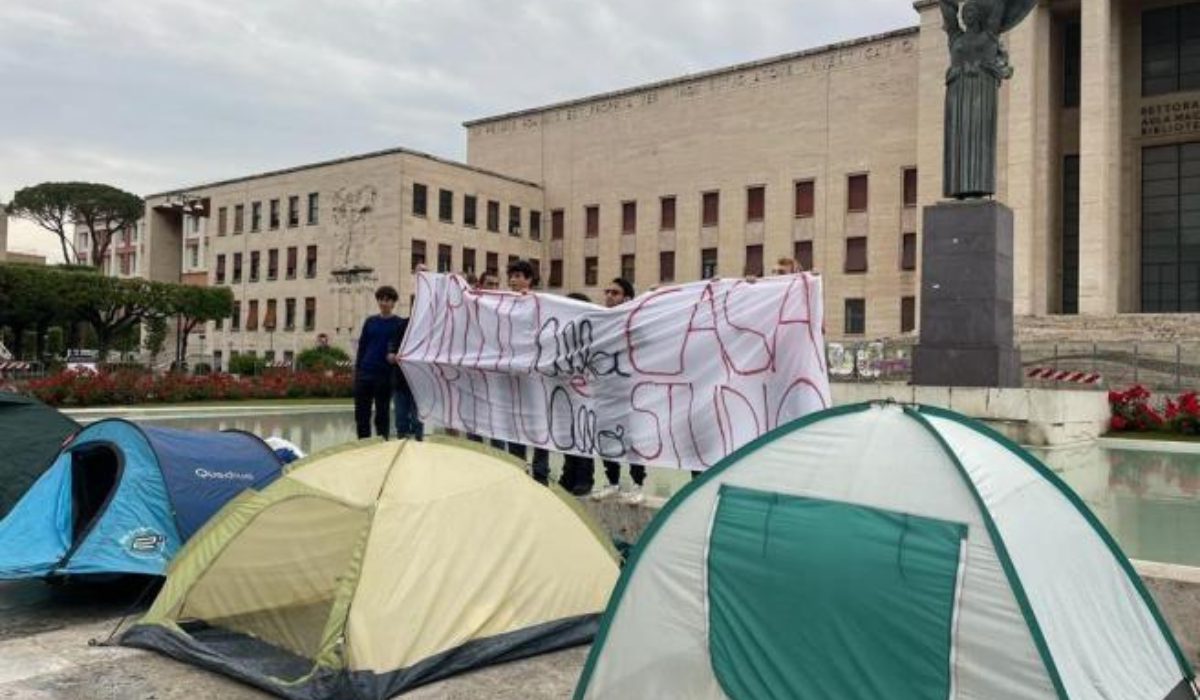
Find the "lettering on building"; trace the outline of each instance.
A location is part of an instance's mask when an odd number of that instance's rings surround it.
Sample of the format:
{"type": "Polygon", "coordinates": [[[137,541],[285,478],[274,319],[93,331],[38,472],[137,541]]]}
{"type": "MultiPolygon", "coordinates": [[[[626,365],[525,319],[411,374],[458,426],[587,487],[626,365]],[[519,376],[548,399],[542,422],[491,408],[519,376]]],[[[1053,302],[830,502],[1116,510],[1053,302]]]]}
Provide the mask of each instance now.
{"type": "Polygon", "coordinates": [[[1141,111],[1141,136],[1146,137],[1157,137],[1200,132],[1200,100],[1192,99],[1181,99],[1163,103],[1143,105],[1141,111]]]}
{"type": "Polygon", "coordinates": [[[803,56],[737,71],[722,73],[662,87],[651,87],[622,95],[603,98],[589,102],[477,125],[470,129],[471,135],[505,135],[534,129],[563,122],[573,122],[601,116],[609,116],[670,101],[685,101],[778,83],[783,81],[886,60],[913,53],[917,48],[914,38],[907,37],[857,46],[831,50],[814,55],[803,56]]]}

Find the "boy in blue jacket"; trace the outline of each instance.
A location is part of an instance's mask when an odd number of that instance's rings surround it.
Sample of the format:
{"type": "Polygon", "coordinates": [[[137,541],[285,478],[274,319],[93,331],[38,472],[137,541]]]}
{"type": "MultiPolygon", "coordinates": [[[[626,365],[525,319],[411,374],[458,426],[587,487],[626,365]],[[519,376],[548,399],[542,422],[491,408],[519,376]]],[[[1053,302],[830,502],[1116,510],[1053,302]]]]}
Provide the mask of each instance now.
{"type": "Polygon", "coordinates": [[[392,313],[399,296],[395,288],[386,285],[377,289],[375,295],[380,314],[370,316],[364,323],[357,347],[353,388],[357,434],[359,439],[371,437],[372,408],[374,408],[374,426],[376,435],[388,439],[390,426],[389,403],[391,398],[393,365],[388,362],[389,345],[400,330],[400,319],[392,313]]]}

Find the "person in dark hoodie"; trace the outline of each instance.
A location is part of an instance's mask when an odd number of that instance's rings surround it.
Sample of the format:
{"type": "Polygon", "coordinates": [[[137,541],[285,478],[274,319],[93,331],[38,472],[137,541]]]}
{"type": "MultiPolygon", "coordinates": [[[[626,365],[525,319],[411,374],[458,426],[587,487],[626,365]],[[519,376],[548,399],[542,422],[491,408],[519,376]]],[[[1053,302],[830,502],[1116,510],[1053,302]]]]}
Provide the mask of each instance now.
{"type": "Polygon", "coordinates": [[[364,323],[357,348],[353,386],[357,435],[360,440],[371,437],[372,413],[374,408],[374,426],[376,435],[387,439],[389,435],[389,401],[391,397],[393,368],[389,361],[389,344],[400,328],[399,319],[392,313],[398,298],[398,292],[392,286],[381,286],[376,291],[375,296],[380,314],[370,316],[364,323]]]}

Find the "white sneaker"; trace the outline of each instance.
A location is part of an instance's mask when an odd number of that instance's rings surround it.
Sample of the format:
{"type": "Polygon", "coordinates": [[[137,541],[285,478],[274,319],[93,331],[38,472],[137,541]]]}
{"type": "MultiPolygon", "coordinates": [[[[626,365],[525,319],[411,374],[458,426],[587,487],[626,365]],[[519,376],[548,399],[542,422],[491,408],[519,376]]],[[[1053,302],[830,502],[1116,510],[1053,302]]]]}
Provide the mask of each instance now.
{"type": "Polygon", "coordinates": [[[637,505],[643,503],[645,499],[644,490],[642,486],[635,485],[629,490],[620,494],[620,501],[625,504],[632,505],[637,505]]]}
{"type": "Polygon", "coordinates": [[[590,496],[592,500],[601,501],[610,499],[619,495],[620,490],[618,485],[607,484],[594,491],[590,496]]]}

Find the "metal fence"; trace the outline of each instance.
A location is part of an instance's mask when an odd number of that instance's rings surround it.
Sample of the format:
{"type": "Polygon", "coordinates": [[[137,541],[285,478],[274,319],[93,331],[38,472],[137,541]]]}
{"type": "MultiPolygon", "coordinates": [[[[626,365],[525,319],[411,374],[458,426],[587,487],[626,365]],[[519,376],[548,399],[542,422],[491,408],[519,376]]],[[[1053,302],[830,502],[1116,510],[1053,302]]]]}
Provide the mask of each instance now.
{"type": "MultiPolygon", "coordinates": [[[[1148,342],[1119,342],[1095,343],[1064,342],[1060,343],[1025,343],[1019,349],[1025,386],[1040,388],[1100,389],[1124,388],[1137,383],[1158,391],[1200,390],[1200,343],[1148,342]]],[[[876,341],[827,343],[826,352],[831,380],[839,382],[911,382],[913,340],[880,340],[876,341]]]]}

